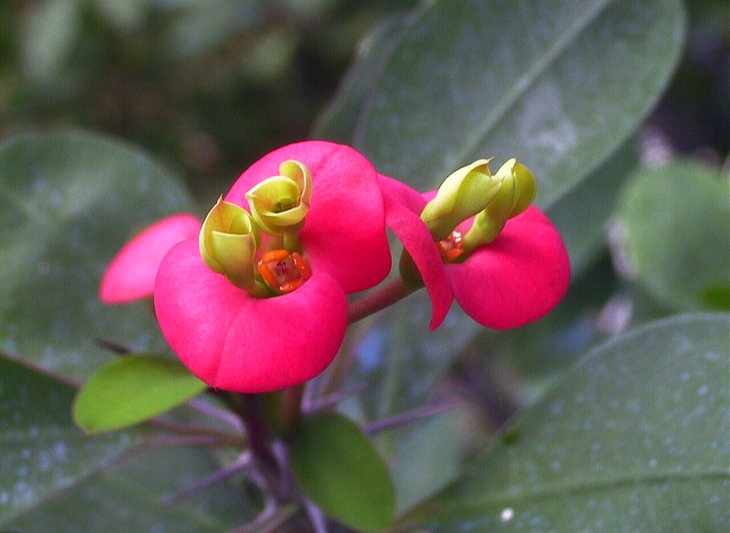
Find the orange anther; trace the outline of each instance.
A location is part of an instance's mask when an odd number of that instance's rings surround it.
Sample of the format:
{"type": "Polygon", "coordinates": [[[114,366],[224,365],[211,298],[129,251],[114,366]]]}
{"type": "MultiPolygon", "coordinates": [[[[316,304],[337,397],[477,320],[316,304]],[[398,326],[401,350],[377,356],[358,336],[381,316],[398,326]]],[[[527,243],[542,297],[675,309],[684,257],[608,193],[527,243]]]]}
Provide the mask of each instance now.
{"type": "Polygon", "coordinates": [[[275,249],[277,250],[272,250],[265,253],[263,255],[260,262],[267,263],[274,262],[286,259],[290,256],[290,251],[283,249],[275,249]]]}
{"type": "Polygon", "coordinates": [[[453,262],[462,255],[464,251],[462,245],[463,238],[461,233],[457,231],[453,231],[447,238],[436,243],[440,253],[445,262],[453,262]]]}
{"type": "Polygon", "coordinates": [[[311,275],[311,270],[307,264],[298,252],[291,253],[283,249],[277,249],[264,253],[257,265],[258,270],[267,285],[276,292],[283,294],[293,291],[304,283],[311,275]]]}

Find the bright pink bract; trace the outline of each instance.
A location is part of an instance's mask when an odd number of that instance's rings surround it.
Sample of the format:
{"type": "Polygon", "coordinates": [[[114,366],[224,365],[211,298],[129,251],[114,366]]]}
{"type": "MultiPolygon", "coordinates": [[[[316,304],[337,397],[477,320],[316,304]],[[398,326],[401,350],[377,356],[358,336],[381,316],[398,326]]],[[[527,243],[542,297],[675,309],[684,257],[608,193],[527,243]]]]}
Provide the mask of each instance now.
{"type": "MultiPolygon", "coordinates": [[[[567,289],[570,277],[570,265],[568,255],[559,233],[545,215],[534,206],[507,222],[502,232],[494,242],[476,249],[463,263],[444,263],[433,240],[424,238],[428,230],[418,217],[433,192],[423,195],[397,181],[381,176],[380,181],[387,198],[400,202],[400,206],[387,205],[400,215],[404,208],[413,214],[408,223],[408,229],[396,233],[413,259],[420,273],[431,298],[434,316],[432,328],[439,324],[454,297],[465,312],[482,325],[496,329],[516,328],[542,318],[561,300],[567,289]],[[446,291],[439,271],[443,272],[452,292],[446,291]]],[[[467,220],[458,227],[465,234],[472,220],[467,220]]]]}

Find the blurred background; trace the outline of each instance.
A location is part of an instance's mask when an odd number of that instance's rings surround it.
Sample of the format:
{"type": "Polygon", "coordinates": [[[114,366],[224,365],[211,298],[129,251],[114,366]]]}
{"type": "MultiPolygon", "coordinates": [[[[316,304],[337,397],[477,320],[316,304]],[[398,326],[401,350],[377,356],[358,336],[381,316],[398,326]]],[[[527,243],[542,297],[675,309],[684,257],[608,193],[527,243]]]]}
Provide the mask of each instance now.
{"type": "MultiPolygon", "coordinates": [[[[0,141],[20,132],[65,128],[83,128],[120,137],[151,152],[186,179],[203,206],[213,201],[250,162],[274,147],[308,137],[316,116],[323,110],[358,51],[358,43],[382,18],[414,8],[416,0],[167,0],[5,0],[0,3],[0,141]]],[[[642,139],[652,158],[672,151],[698,156],[720,166],[730,150],[730,3],[724,0],[687,1],[689,41],[674,81],[644,129],[642,139]]]]}

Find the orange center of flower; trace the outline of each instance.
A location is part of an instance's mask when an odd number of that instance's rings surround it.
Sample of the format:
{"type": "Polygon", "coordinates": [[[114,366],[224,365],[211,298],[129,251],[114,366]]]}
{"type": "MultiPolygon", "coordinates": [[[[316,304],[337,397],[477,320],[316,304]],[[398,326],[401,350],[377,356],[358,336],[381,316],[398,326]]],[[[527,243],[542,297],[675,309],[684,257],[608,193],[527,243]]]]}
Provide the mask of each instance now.
{"type": "Polygon", "coordinates": [[[440,254],[445,262],[454,262],[464,251],[462,247],[463,237],[461,232],[455,230],[445,239],[437,242],[440,254]]]}
{"type": "Polygon", "coordinates": [[[260,274],[268,286],[275,291],[282,294],[288,293],[296,289],[304,283],[311,275],[311,270],[307,264],[298,252],[291,253],[283,248],[266,252],[258,262],[257,266],[260,274]]]}

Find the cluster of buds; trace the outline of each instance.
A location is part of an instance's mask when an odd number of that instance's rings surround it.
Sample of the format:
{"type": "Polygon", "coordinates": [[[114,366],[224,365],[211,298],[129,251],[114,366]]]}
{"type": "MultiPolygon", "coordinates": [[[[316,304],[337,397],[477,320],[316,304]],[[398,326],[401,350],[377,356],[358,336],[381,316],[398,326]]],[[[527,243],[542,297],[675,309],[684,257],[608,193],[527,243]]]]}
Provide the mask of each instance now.
{"type": "Polygon", "coordinates": [[[347,295],[375,287],[388,276],[392,263],[385,227],[390,227],[404,245],[399,274],[410,291],[425,285],[433,305],[432,330],[441,324],[454,299],[478,322],[492,328],[513,328],[541,318],[562,298],[569,280],[569,261],[560,236],[547,218],[532,204],[536,193],[535,178],[527,168],[512,158],[492,176],[488,160],[479,160],[450,174],[437,191],[421,194],[401,182],[379,174],[361,154],[348,147],[318,140],[290,145],[271,152],[243,173],[226,196],[220,198],[202,223],[191,215],[174,215],[149,228],[126,245],[113,260],[102,279],[100,297],[112,305],[153,294],[156,314],[163,334],[178,357],[197,376],[214,388],[247,393],[270,391],[301,383],[321,373],[337,354],[349,322],[347,295]]]}

